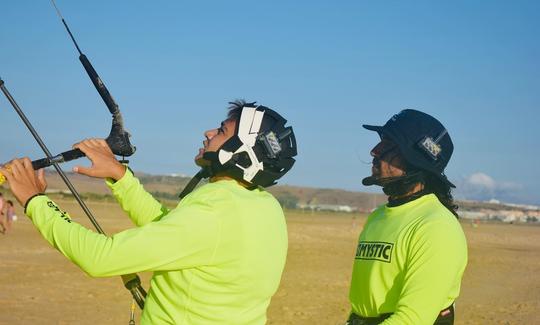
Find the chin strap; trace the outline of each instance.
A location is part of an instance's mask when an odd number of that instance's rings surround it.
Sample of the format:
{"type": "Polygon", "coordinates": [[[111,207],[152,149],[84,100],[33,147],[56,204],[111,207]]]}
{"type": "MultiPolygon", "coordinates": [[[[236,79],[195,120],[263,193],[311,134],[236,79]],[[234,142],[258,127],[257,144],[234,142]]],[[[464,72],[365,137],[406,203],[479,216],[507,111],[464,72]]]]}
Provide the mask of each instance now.
{"type": "Polygon", "coordinates": [[[382,187],[385,194],[390,197],[401,197],[412,191],[412,190],[416,184],[424,182],[424,171],[413,171],[402,176],[394,177],[379,178],[372,176],[367,177],[362,180],[362,184],[365,186],[377,185],[382,187]]]}
{"type": "Polygon", "coordinates": [[[389,197],[387,206],[390,207],[395,207],[415,200],[427,194],[430,194],[424,189],[423,189],[419,191],[408,195],[404,197],[402,197],[395,199],[390,198],[389,197]]]}
{"type": "Polygon", "coordinates": [[[180,200],[192,192],[200,182],[203,179],[208,178],[221,172],[228,171],[233,174],[230,175],[235,177],[242,180],[242,174],[238,171],[231,170],[231,166],[237,163],[242,163],[246,160],[249,164],[249,158],[247,161],[242,154],[233,154],[229,161],[224,164],[220,164],[218,153],[216,152],[204,152],[203,159],[209,164],[206,166],[201,168],[191,179],[179,195],[180,200]]]}
{"type": "Polygon", "coordinates": [[[194,175],[179,195],[180,200],[181,200],[186,196],[191,193],[202,179],[210,177],[210,173],[208,169],[204,168],[201,169],[201,170],[194,175]]]}

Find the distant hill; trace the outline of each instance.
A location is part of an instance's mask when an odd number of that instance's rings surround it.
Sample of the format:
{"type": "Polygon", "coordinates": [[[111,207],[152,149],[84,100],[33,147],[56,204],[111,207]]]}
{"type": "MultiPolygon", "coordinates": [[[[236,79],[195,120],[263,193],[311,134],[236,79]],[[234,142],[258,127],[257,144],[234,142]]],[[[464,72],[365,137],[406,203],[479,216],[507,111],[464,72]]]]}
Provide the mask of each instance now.
{"type": "MultiPolygon", "coordinates": [[[[284,207],[291,208],[301,207],[306,208],[331,210],[341,208],[349,209],[339,211],[351,211],[368,212],[386,202],[386,196],[382,194],[349,191],[338,189],[315,188],[283,185],[276,185],[268,189],[281,203],[284,207]]],[[[136,172],[137,176],[146,189],[159,199],[166,200],[171,204],[178,199],[178,195],[191,178],[180,176],[154,175],[136,172]]],[[[69,172],[68,176],[78,191],[88,197],[106,197],[110,195],[110,191],[102,180],[79,175],[69,172]]],[[[523,210],[523,208],[504,204],[486,202],[466,201],[458,201],[459,211],[472,211],[489,210],[493,211],[504,210],[523,210]]],[[[67,192],[67,188],[55,171],[47,171],[48,192],[67,192]]]]}
{"type": "MultiPolygon", "coordinates": [[[[370,211],[377,206],[386,202],[386,197],[381,194],[368,193],[348,191],[339,189],[325,189],[283,185],[276,185],[268,189],[281,203],[288,207],[293,207],[298,204],[302,205],[319,206],[323,205],[338,206],[348,206],[357,210],[364,212],[370,211]]],[[[144,186],[146,190],[154,194],[156,197],[171,200],[177,199],[178,195],[191,178],[179,176],[154,175],[136,172],[136,175],[144,186]]],[[[76,188],[81,193],[91,193],[103,195],[107,195],[111,193],[102,180],[88,177],[68,172],[67,175],[76,188]]],[[[53,192],[60,192],[67,191],[67,188],[59,176],[54,171],[47,171],[48,191],[53,192]]]]}
{"type": "Polygon", "coordinates": [[[348,191],[339,189],[314,188],[282,185],[277,185],[267,189],[281,201],[288,196],[292,196],[296,198],[298,204],[302,205],[319,206],[323,205],[340,206],[349,206],[363,212],[368,212],[387,201],[386,196],[381,194],[348,191]]]}

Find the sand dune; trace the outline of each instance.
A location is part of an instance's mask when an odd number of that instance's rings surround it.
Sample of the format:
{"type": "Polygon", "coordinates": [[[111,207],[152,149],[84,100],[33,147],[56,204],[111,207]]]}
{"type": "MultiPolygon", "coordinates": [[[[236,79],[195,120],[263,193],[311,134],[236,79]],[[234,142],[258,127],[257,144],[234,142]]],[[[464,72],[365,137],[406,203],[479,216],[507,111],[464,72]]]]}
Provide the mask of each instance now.
{"type": "MultiPolygon", "coordinates": [[[[0,324],[127,324],[131,299],[119,278],[91,279],[47,244],[24,216],[20,217],[11,234],[0,237],[0,324]]],[[[287,214],[290,241],[288,259],[281,285],[269,308],[269,324],[340,324],[345,320],[349,310],[347,298],[356,239],[364,221],[363,217],[346,214],[317,214],[291,212],[287,214]]],[[[483,224],[476,228],[465,222],[463,226],[468,239],[470,259],[463,283],[461,296],[457,302],[457,324],[540,324],[536,313],[540,308],[540,227],[493,224],[483,224]]],[[[104,229],[111,233],[130,227],[130,222],[114,203],[90,203],[104,229]]],[[[60,205],[71,213],[78,222],[88,225],[79,208],[69,201],[58,201],[60,205]]],[[[150,274],[141,274],[147,289],[150,274]]]]}

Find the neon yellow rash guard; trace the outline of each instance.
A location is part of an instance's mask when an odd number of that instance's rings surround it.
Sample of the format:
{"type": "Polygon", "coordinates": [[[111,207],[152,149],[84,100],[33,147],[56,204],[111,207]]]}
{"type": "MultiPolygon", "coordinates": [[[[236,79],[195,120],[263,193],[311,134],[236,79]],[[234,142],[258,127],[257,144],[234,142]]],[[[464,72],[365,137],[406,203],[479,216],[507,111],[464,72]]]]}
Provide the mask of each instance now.
{"type": "Polygon", "coordinates": [[[349,298],[353,313],[365,317],[374,317],[387,313],[393,314],[381,324],[388,325],[395,324],[432,325],[441,310],[451,305],[459,295],[461,279],[467,262],[467,250],[466,241],[462,228],[453,214],[442,205],[434,194],[427,194],[415,200],[396,207],[381,206],[369,215],[363,230],[360,234],[354,264],[349,298]]]}
{"type": "Polygon", "coordinates": [[[37,196],[28,203],[26,213],[47,241],[92,277],[106,277],[144,271],[154,271],[150,288],[141,319],[141,324],[264,324],[266,320],[266,311],[272,296],[277,290],[285,263],[288,243],[286,225],[282,209],[276,199],[269,193],[261,189],[247,190],[231,180],[219,181],[202,186],[184,198],[175,209],[169,211],[147,192],[131,172],[127,171],[123,178],[115,183],[107,182],[121,206],[138,227],[120,232],[110,237],[96,233],[74,222],[46,196],[37,196]]]}

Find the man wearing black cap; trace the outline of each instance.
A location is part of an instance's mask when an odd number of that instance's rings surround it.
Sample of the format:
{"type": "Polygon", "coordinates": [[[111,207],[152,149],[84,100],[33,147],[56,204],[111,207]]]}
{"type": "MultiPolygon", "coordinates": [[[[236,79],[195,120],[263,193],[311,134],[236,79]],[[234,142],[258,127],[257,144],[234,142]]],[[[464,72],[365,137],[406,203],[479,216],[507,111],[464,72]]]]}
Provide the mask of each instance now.
{"type": "Polygon", "coordinates": [[[349,298],[352,310],[348,325],[381,324],[409,324],[413,325],[432,324],[454,324],[454,302],[459,293],[461,280],[467,261],[467,250],[465,237],[457,218],[456,207],[451,194],[451,188],[455,187],[447,178],[443,172],[453,152],[453,145],[447,130],[438,120],[423,112],[407,109],[394,116],[383,126],[363,125],[367,129],[377,132],[382,140],[370,151],[373,158],[372,175],[361,181],[365,186],[374,185],[381,186],[388,197],[388,203],[370,214],[359,238],[354,264],[349,298]]]}

